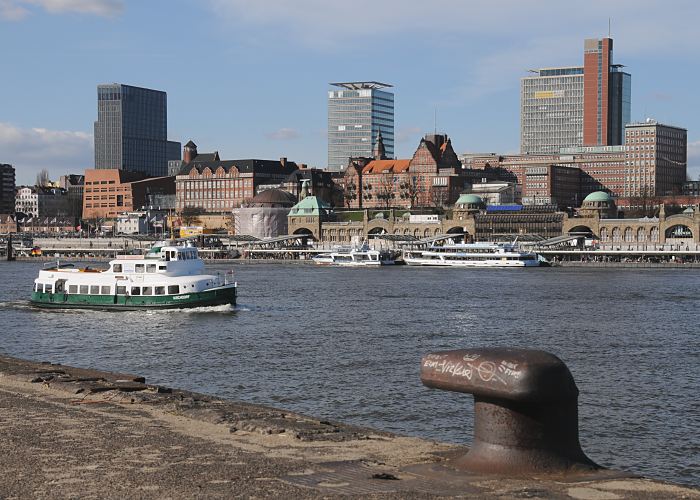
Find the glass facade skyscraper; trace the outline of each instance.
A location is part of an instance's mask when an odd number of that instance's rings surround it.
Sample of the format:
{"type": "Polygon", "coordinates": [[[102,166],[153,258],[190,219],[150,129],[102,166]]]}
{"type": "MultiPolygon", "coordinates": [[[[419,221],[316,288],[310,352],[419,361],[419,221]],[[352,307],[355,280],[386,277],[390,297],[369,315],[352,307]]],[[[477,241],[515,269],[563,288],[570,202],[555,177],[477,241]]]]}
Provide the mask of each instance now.
{"type": "Polygon", "coordinates": [[[95,169],[118,169],[142,172],[151,176],[163,176],[167,174],[168,143],[167,138],[167,93],[160,91],[120,84],[98,85],[98,119],[94,125],[95,169]]]}
{"type": "Polygon", "coordinates": [[[584,87],[583,68],[579,67],[537,69],[537,76],[523,78],[521,82],[521,153],[558,153],[561,147],[581,146],[583,137],[583,95],[584,87]]]}
{"type": "Polygon", "coordinates": [[[612,38],[586,39],[584,43],[584,66],[537,69],[532,71],[535,75],[521,79],[521,153],[557,153],[563,148],[586,146],[605,146],[622,145],[625,139],[624,126],[630,122],[631,106],[631,75],[622,70],[622,65],[612,64],[612,38]]]}
{"type": "Polygon", "coordinates": [[[339,171],[346,168],[350,157],[371,157],[379,131],[381,132],[387,158],[394,158],[394,94],[383,89],[391,87],[390,85],[377,82],[347,82],[330,84],[342,90],[332,90],[328,92],[328,169],[339,171]]]}

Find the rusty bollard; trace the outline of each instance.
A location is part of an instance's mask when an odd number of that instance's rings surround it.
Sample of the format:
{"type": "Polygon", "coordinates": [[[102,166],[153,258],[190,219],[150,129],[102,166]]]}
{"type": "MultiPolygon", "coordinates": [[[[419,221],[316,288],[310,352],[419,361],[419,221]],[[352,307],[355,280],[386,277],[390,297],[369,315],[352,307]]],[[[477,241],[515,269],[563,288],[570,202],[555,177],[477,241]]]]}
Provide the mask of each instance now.
{"type": "Polygon", "coordinates": [[[553,354],[537,350],[502,348],[480,348],[474,349],[434,352],[423,357],[421,365],[421,379],[424,385],[439,389],[473,394],[475,403],[474,440],[469,452],[451,463],[454,467],[480,473],[490,473],[508,475],[522,475],[545,473],[560,474],[589,472],[600,468],[585,455],[580,446],[578,435],[577,387],[567,366],[553,354]]]}

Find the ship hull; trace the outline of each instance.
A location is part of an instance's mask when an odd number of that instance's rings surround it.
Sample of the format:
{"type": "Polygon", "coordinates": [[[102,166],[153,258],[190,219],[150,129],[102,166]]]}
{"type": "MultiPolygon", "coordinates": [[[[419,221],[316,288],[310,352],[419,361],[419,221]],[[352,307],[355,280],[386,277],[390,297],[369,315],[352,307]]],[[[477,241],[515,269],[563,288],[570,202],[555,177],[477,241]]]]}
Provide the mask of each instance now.
{"type": "Polygon", "coordinates": [[[35,307],[58,309],[68,309],[123,310],[127,311],[142,310],[181,309],[199,307],[219,306],[228,304],[236,305],[237,289],[235,285],[230,285],[202,291],[175,295],[149,296],[110,295],[94,295],[33,292],[30,302],[35,307]]]}

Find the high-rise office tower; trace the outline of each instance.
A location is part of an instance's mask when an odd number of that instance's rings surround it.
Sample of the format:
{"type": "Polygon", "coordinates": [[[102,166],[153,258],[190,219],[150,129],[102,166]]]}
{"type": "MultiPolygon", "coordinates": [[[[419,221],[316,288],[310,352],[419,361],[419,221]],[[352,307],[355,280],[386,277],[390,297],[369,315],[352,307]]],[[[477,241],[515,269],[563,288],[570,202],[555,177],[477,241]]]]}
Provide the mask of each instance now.
{"type": "Polygon", "coordinates": [[[166,92],[120,84],[98,85],[98,120],[94,123],[95,169],[118,169],[142,172],[152,176],[160,176],[167,175],[167,96],[166,92]]]}
{"type": "Polygon", "coordinates": [[[328,91],[328,169],[333,170],[342,170],[346,168],[350,157],[371,157],[380,130],[387,158],[394,158],[394,94],[383,89],[391,87],[391,85],[375,82],[344,82],[330,84],[341,89],[328,91]]]}
{"type": "Polygon", "coordinates": [[[631,76],[622,70],[623,66],[612,63],[612,38],[588,39],[584,41],[584,66],[545,68],[531,71],[537,75],[521,79],[521,153],[556,153],[564,147],[620,145],[624,143],[624,127],[630,120],[631,92],[631,76]]]}
{"type": "Polygon", "coordinates": [[[9,164],[0,164],[0,214],[13,214],[15,211],[15,170],[13,166],[9,164]]]}

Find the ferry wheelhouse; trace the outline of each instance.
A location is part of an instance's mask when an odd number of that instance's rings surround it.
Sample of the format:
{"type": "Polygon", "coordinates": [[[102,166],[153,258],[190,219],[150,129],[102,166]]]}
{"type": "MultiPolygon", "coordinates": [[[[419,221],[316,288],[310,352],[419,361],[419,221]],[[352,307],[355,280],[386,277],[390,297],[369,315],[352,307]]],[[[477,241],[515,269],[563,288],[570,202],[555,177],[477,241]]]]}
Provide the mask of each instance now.
{"type": "Polygon", "coordinates": [[[237,286],[231,273],[213,275],[204,273],[204,265],[195,247],[172,246],[165,244],[151,248],[146,255],[120,255],[109,263],[109,269],[75,268],[72,264],[55,264],[40,271],[31,295],[31,303],[36,306],[55,308],[84,308],[128,310],[185,308],[231,304],[236,304],[237,286]]]}
{"type": "Polygon", "coordinates": [[[407,265],[416,266],[470,267],[490,267],[507,268],[538,267],[541,263],[538,253],[520,250],[517,245],[509,243],[483,243],[457,244],[438,246],[432,246],[426,249],[412,249],[403,251],[403,260],[407,265]]]}

